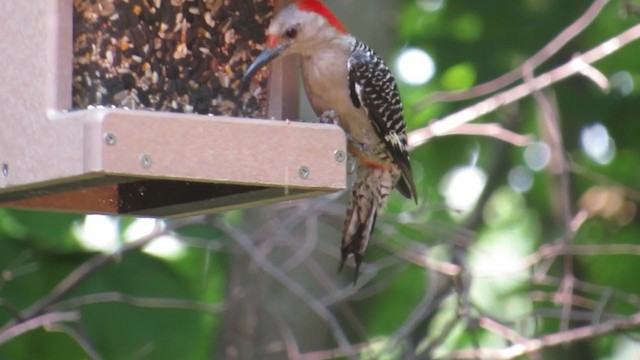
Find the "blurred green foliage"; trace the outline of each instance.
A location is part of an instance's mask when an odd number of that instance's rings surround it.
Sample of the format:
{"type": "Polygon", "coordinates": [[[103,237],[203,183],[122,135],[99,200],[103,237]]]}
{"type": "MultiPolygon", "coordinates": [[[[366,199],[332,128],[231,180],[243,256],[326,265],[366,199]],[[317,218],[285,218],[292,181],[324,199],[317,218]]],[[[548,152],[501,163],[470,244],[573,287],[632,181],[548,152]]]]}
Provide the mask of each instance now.
{"type": "MultiPolygon", "coordinates": [[[[418,208],[394,194],[387,213],[380,218],[375,235],[395,250],[412,242],[429,245],[429,259],[449,261],[456,241],[471,243],[467,259],[469,267],[489,272],[492,266],[523,257],[562,235],[564,225],[558,207],[558,188],[550,171],[531,171],[534,185],[523,194],[508,186],[509,170],[526,164],[523,158],[524,149],[479,136],[450,136],[434,139],[411,154],[422,206],[418,208]],[[474,211],[477,221],[447,210],[441,188],[445,175],[458,166],[478,166],[486,172],[485,197],[474,211]]],[[[464,89],[491,80],[521,64],[579,16],[592,1],[508,0],[474,1],[444,1],[437,11],[423,11],[415,0],[401,0],[397,17],[397,54],[406,46],[427,50],[438,68],[434,78],[423,86],[400,85],[410,131],[478,101],[440,102],[419,110],[414,107],[432,92],[464,89]]],[[[581,169],[570,173],[570,198],[573,212],[590,206],[585,194],[597,184],[606,189],[622,185],[631,216],[623,221],[593,213],[571,240],[584,245],[640,244],[636,190],[640,173],[640,88],[640,42],[630,45],[594,65],[613,82],[608,94],[583,77],[571,77],[546,91],[557,107],[567,157],[581,169]],[[604,166],[586,155],[580,143],[581,130],[596,123],[603,124],[615,143],[615,156],[604,166]]],[[[142,252],[129,253],[93,274],[67,295],[66,299],[111,291],[141,297],[180,299],[213,304],[230,299],[232,255],[219,249],[232,242],[210,226],[200,224],[181,229],[178,234],[195,242],[179,258],[165,259],[142,252]]],[[[73,329],[87,336],[104,359],[213,359],[219,353],[214,344],[226,333],[220,316],[199,311],[144,307],[118,302],[108,302],[81,306],[82,319],[73,329]]],[[[58,282],[96,253],[82,246],[74,229],[82,223],[84,216],[0,209],[0,298],[16,309],[25,309],[46,295],[58,282]]],[[[476,309],[509,324],[529,338],[558,331],[558,315],[543,316],[559,306],[550,299],[531,299],[534,292],[554,293],[559,283],[529,284],[531,268],[514,275],[481,277],[473,281],[470,295],[476,309]]],[[[364,328],[348,332],[354,339],[363,334],[378,341],[373,349],[385,349],[387,339],[398,330],[434,286],[434,277],[422,267],[408,264],[392,271],[382,270],[375,278],[388,283],[373,296],[349,301],[354,313],[341,312],[342,321],[355,314],[364,328]]],[[[605,303],[605,313],[627,316],[639,310],[626,300],[640,293],[635,271],[640,271],[638,253],[573,257],[576,278],[593,286],[575,290],[597,304],[610,292],[624,294],[605,303]]],[[[40,329],[18,337],[0,347],[0,359],[81,359],[87,357],[78,343],[65,333],[40,329]]],[[[589,28],[538,69],[537,74],[569,61],[572,57],[638,23],[638,14],[622,14],[620,1],[612,1],[589,28]]],[[[610,335],[544,353],[543,359],[623,359],[620,345],[627,344],[623,335],[610,335]]],[[[528,98],[477,121],[504,123],[513,131],[542,138],[539,108],[528,98]]],[[[439,352],[477,345],[501,347],[507,343],[469,324],[459,323],[453,329],[439,352]]],[[[417,348],[440,335],[444,325],[456,312],[456,302],[451,299],[441,305],[437,313],[419,321],[411,335],[417,348]]],[[[271,213],[259,222],[247,224],[243,212],[231,212],[223,220],[250,233],[257,228],[269,227],[271,213]]],[[[372,246],[367,254],[367,263],[390,256],[388,247],[372,246]]],[[[550,267],[549,278],[559,278],[562,273],[559,259],[550,267]]],[[[7,306],[0,310],[0,324],[7,324],[13,317],[7,306]]],[[[134,219],[120,219],[120,239],[134,219]]],[[[380,358],[401,358],[399,351],[380,351],[380,358]]],[[[336,241],[336,233],[324,234],[328,241],[336,241]]],[[[269,293],[286,307],[281,294],[269,293]]],[[[327,330],[306,329],[312,336],[327,330]]],[[[571,325],[589,324],[584,319],[571,325]]]]}
{"type": "MultiPolygon", "coordinates": [[[[135,302],[105,301],[93,302],[87,298],[85,305],[79,306],[83,320],[70,328],[90,339],[98,354],[111,359],[149,358],[158,359],[203,359],[211,356],[211,335],[220,322],[214,315],[189,309],[173,309],[162,306],[133,306],[135,302]]],[[[72,229],[80,225],[83,216],[2,209],[1,213],[0,232],[0,265],[4,275],[0,282],[0,298],[15,309],[25,309],[47,295],[50,290],[75,269],[97,253],[82,248],[72,229]]],[[[215,304],[223,300],[224,275],[220,268],[225,262],[215,256],[190,247],[181,258],[170,262],[141,252],[133,252],[119,258],[115,257],[113,263],[96,271],[69,293],[64,299],[80,299],[90,296],[119,293],[139,299],[166,299],[187,300],[215,304]]],[[[50,332],[40,329],[25,334],[0,347],[0,359],[80,359],[87,357],[75,339],[62,332],[50,332]]],[[[182,230],[191,237],[215,238],[216,233],[209,228],[205,230],[194,227],[182,230]]],[[[5,324],[11,320],[11,315],[5,308],[0,314],[0,323],[5,324]]],[[[131,224],[133,219],[122,218],[122,223],[131,224]]],[[[69,310],[77,307],[65,308],[63,300],[59,310],[69,310]]]]}
{"type": "MultiPolygon", "coordinates": [[[[440,118],[478,100],[434,104],[424,110],[413,109],[427,92],[464,89],[491,80],[521,64],[577,18],[591,5],[592,1],[444,1],[441,8],[433,12],[421,11],[419,1],[403,1],[398,24],[398,36],[406,46],[422,48],[432,56],[438,69],[435,79],[420,87],[401,84],[401,90],[408,112],[409,128],[423,127],[425,118],[440,118]]],[[[586,209],[595,200],[584,196],[587,191],[598,184],[608,189],[617,185],[626,186],[624,194],[631,217],[622,222],[593,213],[573,239],[573,243],[599,245],[622,244],[640,244],[636,190],[640,173],[638,159],[640,144],[636,138],[640,131],[640,90],[637,85],[640,78],[640,42],[635,42],[594,65],[612,82],[610,92],[604,92],[588,79],[576,75],[545,91],[557,108],[566,154],[579,171],[570,172],[570,201],[574,212],[586,209]],[[603,165],[588,157],[581,145],[581,133],[585,128],[598,123],[604,126],[615,143],[615,154],[610,163],[603,165]]],[[[472,228],[476,233],[469,255],[470,266],[486,270],[492,263],[509,261],[511,252],[522,258],[540,246],[555,241],[563,232],[562,216],[558,213],[559,193],[553,174],[547,171],[534,171],[532,188],[521,195],[509,188],[508,177],[510,169],[526,165],[523,156],[524,149],[512,146],[500,149],[497,141],[471,136],[452,136],[433,140],[412,153],[412,162],[422,164],[424,173],[419,186],[437,208],[445,199],[437,190],[442,183],[444,174],[457,166],[471,164],[479,166],[488,173],[487,187],[493,187],[481,212],[483,221],[472,228]]],[[[552,294],[560,284],[544,286],[525,285],[529,270],[517,276],[475,279],[471,293],[473,299],[484,311],[504,321],[525,321],[528,313],[542,313],[559,305],[551,301],[531,301],[528,295],[540,289],[552,294]]],[[[600,302],[607,291],[621,291],[626,294],[639,294],[635,271],[640,270],[637,253],[574,257],[575,276],[586,284],[602,286],[597,290],[576,289],[577,293],[600,302]]],[[[612,1],[589,27],[538,69],[535,74],[541,74],[570,60],[574,55],[585,51],[637,24],[640,16],[623,11],[623,1],[612,1]]],[[[498,122],[521,134],[533,134],[545,140],[540,124],[541,113],[530,98],[483,117],[479,122],[498,122]]],[[[623,340],[615,335],[605,337],[544,353],[543,358],[627,359],[614,351],[623,340]]],[[[505,342],[495,343],[495,336],[474,338],[468,328],[452,336],[455,340],[444,343],[449,350],[467,346],[505,347],[505,342]]],[[[529,338],[559,330],[556,315],[542,318],[522,331],[529,338]]],[[[637,312],[638,308],[622,301],[612,301],[606,304],[607,311],[624,316],[637,312]]],[[[429,219],[433,223],[459,221],[436,209],[429,219]]],[[[549,278],[559,278],[562,274],[561,259],[550,268],[549,278]]],[[[437,334],[440,328],[435,321],[429,331],[437,334]]],[[[421,275],[416,270],[413,281],[420,282],[421,275]]],[[[442,238],[426,235],[437,243],[442,238]]],[[[588,324],[584,319],[572,325],[588,324]]],[[[640,356],[637,346],[633,358],[640,356]]]]}

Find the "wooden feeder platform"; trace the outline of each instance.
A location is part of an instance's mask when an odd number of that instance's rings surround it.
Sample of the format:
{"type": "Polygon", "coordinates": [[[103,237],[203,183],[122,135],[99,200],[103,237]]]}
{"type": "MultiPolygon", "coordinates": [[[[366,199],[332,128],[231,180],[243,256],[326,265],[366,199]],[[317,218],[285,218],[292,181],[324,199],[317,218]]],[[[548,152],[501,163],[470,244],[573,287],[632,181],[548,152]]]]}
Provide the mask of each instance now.
{"type": "MultiPolygon", "coordinates": [[[[0,13],[11,14],[4,25],[5,35],[0,41],[0,68],[4,87],[0,94],[2,126],[0,133],[0,207],[160,217],[173,217],[243,208],[337,191],[346,188],[346,146],[343,132],[337,126],[277,120],[267,120],[95,107],[70,112],[72,77],[71,10],[72,0],[36,0],[28,2],[8,1],[0,3],[0,13]]],[[[278,119],[297,118],[297,78],[282,70],[296,65],[292,59],[273,64],[269,84],[268,117],[278,119]]]]}

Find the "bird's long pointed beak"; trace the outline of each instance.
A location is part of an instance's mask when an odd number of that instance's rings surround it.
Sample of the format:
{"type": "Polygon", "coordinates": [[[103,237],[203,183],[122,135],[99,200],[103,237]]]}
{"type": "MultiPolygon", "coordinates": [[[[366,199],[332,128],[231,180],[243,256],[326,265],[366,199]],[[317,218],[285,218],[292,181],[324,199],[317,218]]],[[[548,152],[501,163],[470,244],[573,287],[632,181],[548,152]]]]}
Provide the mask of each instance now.
{"type": "Polygon", "coordinates": [[[289,44],[283,43],[273,48],[265,50],[261,53],[249,67],[246,72],[242,80],[242,83],[246,83],[252,79],[256,72],[265,66],[284,52],[288,48],[289,44]]]}

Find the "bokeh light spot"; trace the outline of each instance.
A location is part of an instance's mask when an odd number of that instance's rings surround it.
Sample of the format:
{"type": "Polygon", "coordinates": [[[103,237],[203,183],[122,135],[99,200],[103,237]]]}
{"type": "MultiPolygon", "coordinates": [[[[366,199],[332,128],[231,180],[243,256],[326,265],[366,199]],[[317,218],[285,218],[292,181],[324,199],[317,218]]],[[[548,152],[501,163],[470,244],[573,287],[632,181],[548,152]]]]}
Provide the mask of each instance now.
{"type": "Polygon", "coordinates": [[[480,196],[486,183],[487,177],[485,172],[480,168],[476,166],[463,166],[452,169],[445,175],[440,185],[440,193],[444,196],[447,207],[452,210],[452,215],[457,213],[462,216],[473,208],[480,196]]]}
{"type": "Polygon", "coordinates": [[[580,139],[582,148],[585,154],[600,164],[605,165],[611,162],[615,154],[615,142],[610,136],[606,127],[600,123],[596,123],[585,127],[581,130],[580,139]]]}
{"type": "MultiPolygon", "coordinates": [[[[168,235],[164,235],[153,239],[149,244],[144,247],[143,251],[147,253],[161,258],[174,259],[181,257],[185,251],[185,247],[179,240],[172,236],[168,235]]],[[[129,225],[124,234],[125,241],[129,242],[134,241],[149,235],[155,230],[158,223],[158,219],[148,218],[139,218],[129,225]]]]}
{"type": "Polygon", "coordinates": [[[619,93],[623,96],[628,96],[633,92],[634,88],[634,81],[632,75],[627,71],[620,71],[613,74],[610,78],[610,82],[611,88],[619,93]]]}
{"type": "Polygon", "coordinates": [[[422,10],[428,12],[434,12],[439,10],[443,7],[444,3],[444,0],[416,0],[416,5],[422,10]]]}
{"type": "Polygon", "coordinates": [[[422,49],[414,48],[405,48],[399,55],[397,61],[397,69],[400,80],[410,85],[421,85],[432,79],[435,73],[435,63],[429,54],[422,49]]]}
{"type": "Polygon", "coordinates": [[[78,239],[81,245],[86,249],[94,251],[109,252],[113,252],[119,247],[118,234],[118,225],[115,217],[104,215],[86,215],[83,223],[73,228],[73,232],[78,239]]]}
{"type": "Polygon", "coordinates": [[[149,254],[159,257],[173,260],[179,258],[183,256],[185,252],[185,246],[176,238],[172,236],[164,235],[166,236],[161,236],[155,239],[146,246],[145,246],[143,251],[149,254]]]}
{"type": "Polygon", "coordinates": [[[508,174],[508,182],[511,188],[516,191],[520,193],[524,193],[531,189],[533,182],[533,175],[530,169],[522,165],[518,165],[510,170],[508,174]]]}
{"type": "Polygon", "coordinates": [[[548,165],[550,161],[551,151],[549,146],[543,142],[538,141],[530,143],[525,149],[524,154],[524,159],[527,166],[531,169],[535,171],[539,171],[543,169],[548,165]]]}

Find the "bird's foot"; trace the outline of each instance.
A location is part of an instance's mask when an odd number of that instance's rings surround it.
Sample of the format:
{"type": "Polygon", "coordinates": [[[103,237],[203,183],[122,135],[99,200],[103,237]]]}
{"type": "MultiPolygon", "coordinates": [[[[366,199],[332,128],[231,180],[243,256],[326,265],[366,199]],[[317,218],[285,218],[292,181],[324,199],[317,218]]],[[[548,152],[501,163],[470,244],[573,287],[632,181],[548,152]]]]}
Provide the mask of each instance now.
{"type": "Polygon", "coordinates": [[[338,125],[338,116],[336,111],[334,110],[328,110],[324,112],[323,112],[319,119],[318,118],[318,123],[327,124],[333,124],[338,125]]]}
{"type": "Polygon", "coordinates": [[[343,248],[341,256],[341,260],[339,266],[338,272],[341,272],[347,260],[351,255],[354,257],[355,263],[355,268],[353,284],[355,286],[357,283],[359,272],[360,266],[362,262],[362,255],[354,252],[349,252],[348,250],[344,249],[343,248]]]}

